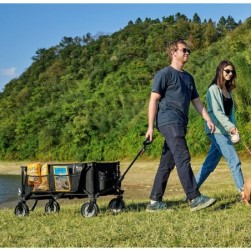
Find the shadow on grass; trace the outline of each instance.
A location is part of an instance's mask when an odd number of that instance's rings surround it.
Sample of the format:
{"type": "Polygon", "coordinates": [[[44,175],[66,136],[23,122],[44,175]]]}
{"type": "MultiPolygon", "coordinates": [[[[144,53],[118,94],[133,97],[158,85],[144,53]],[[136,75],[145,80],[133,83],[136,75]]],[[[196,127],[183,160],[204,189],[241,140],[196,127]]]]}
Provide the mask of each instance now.
{"type": "Polygon", "coordinates": [[[216,202],[214,208],[215,211],[223,210],[227,210],[230,209],[238,203],[242,203],[235,197],[233,198],[228,198],[229,201],[226,201],[226,199],[218,198],[216,198],[216,202]]]}
{"type": "MultiPolygon", "coordinates": [[[[111,213],[115,215],[125,212],[129,213],[130,212],[145,212],[148,204],[149,200],[141,202],[143,201],[136,202],[138,201],[125,201],[125,206],[121,211],[121,209],[117,211],[117,212],[110,209],[108,205],[103,205],[99,207],[99,214],[104,215],[110,214],[111,213]]],[[[239,203],[235,196],[230,197],[220,196],[218,197],[214,197],[216,198],[216,202],[214,204],[207,208],[207,210],[214,211],[216,212],[219,211],[232,209],[232,207],[236,206],[237,203],[239,203]]],[[[167,204],[168,208],[169,208],[175,211],[181,211],[186,210],[190,211],[190,209],[189,202],[185,201],[181,198],[180,199],[170,200],[165,201],[167,204]]]]}
{"type": "MultiPolygon", "coordinates": [[[[146,208],[149,203],[149,201],[145,202],[134,203],[132,202],[127,204],[124,209],[123,211],[138,212],[147,210],[146,209],[146,208]]],[[[187,205],[187,203],[183,201],[168,201],[167,204],[168,208],[175,210],[176,210],[185,204],[187,205]]]]}
{"type": "MultiPolygon", "coordinates": [[[[236,203],[241,203],[237,201],[236,198],[233,198],[226,202],[226,200],[222,200],[222,198],[216,198],[216,202],[211,206],[209,208],[214,211],[227,210],[231,209],[234,206],[236,206],[236,203]]],[[[145,211],[148,203],[150,202],[148,201],[146,202],[138,202],[140,203],[132,202],[127,204],[123,210],[123,211],[130,212],[138,212],[145,211]]],[[[189,203],[185,201],[181,200],[173,200],[171,201],[167,201],[168,208],[175,210],[173,211],[182,210],[188,208],[189,210],[189,203]]]]}

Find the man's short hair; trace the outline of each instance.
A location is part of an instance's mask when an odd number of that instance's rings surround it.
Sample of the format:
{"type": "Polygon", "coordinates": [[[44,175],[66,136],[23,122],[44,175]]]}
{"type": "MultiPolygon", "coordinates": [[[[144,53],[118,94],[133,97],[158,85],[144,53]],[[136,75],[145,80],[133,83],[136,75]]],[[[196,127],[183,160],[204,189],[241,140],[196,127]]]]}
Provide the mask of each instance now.
{"type": "Polygon", "coordinates": [[[167,46],[166,51],[169,58],[170,62],[172,61],[172,56],[173,52],[175,52],[178,48],[178,44],[183,44],[187,46],[188,45],[185,41],[185,40],[180,38],[172,42],[167,46]]]}

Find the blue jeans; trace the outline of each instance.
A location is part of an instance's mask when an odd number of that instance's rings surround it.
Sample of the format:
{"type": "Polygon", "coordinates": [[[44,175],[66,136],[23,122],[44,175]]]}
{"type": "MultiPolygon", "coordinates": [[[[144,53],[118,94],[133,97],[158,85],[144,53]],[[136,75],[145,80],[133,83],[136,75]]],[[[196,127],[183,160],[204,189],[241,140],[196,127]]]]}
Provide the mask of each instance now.
{"type": "Polygon", "coordinates": [[[190,163],[190,154],[187,145],[185,137],[186,133],[186,128],[175,124],[163,126],[158,129],[165,139],[163,144],[162,153],[159,166],[156,175],[150,196],[150,200],[161,201],[165,191],[170,174],[176,164],[177,171],[180,181],[188,199],[191,200],[200,195],[196,181],[190,163]]]}
{"type": "Polygon", "coordinates": [[[244,185],[244,181],[242,172],[241,167],[241,163],[236,151],[233,145],[228,136],[220,134],[208,134],[211,144],[209,151],[205,160],[195,177],[195,178],[199,188],[210,174],[210,173],[214,171],[220,160],[222,156],[225,158],[229,167],[234,181],[237,188],[239,192],[243,191],[244,185]]]}

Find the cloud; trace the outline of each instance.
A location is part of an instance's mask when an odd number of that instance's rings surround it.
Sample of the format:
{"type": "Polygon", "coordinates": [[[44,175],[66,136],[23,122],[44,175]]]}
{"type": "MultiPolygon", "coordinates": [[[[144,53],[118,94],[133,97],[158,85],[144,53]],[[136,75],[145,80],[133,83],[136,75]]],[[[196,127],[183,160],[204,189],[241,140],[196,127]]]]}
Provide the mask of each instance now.
{"type": "Polygon", "coordinates": [[[12,77],[10,78],[16,77],[17,73],[16,75],[16,70],[18,70],[14,67],[9,67],[11,68],[2,68],[0,71],[1,75],[8,77],[12,77]]]}

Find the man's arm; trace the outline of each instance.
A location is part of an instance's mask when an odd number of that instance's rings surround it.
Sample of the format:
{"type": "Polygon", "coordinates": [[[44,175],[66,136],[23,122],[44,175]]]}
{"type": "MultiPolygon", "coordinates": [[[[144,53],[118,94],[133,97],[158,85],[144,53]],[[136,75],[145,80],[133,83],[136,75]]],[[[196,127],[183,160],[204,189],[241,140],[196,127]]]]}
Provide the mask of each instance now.
{"type": "Polygon", "coordinates": [[[156,115],[158,103],[161,97],[160,94],[153,92],[152,91],[150,98],[148,110],[148,129],[145,137],[151,141],[153,140],[154,123],[156,115]]]}
{"type": "Polygon", "coordinates": [[[193,105],[199,114],[201,114],[202,117],[207,121],[207,125],[208,127],[211,131],[212,134],[215,130],[215,126],[211,120],[210,116],[209,115],[206,110],[206,109],[200,99],[201,98],[196,98],[191,101],[193,105]]]}

